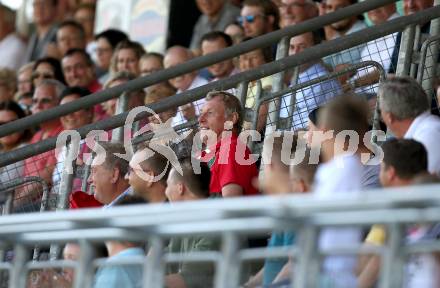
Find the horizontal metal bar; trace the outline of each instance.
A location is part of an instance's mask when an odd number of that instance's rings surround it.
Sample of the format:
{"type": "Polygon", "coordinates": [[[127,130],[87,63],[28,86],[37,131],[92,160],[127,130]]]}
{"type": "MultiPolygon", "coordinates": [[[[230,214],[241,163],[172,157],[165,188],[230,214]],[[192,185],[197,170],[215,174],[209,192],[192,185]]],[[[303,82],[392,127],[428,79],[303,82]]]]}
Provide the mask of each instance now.
{"type": "MultiPolygon", "coordinates": [[[[423,22],[437,17],[440,13],[440,5],[412,15],[400,17],[377,26],[364,29],[360,31],[311,47],[300,53],[261,66],[257,69],[243,72],[236,74],[232,77],[209,83],[205,85],[167,98],[159,102],[147,106],[152,109],[157,113],[167,110],[171,108],[201,99],[209,92],[213,90],[232,88],[244,81],[253,81],[277,73],[281,71],[346,49],[378,38],[401,30],[409,24],[423,22]]],[[[50,150],[55,148],[56,142],[56,138],[52,138],[9,152],[0,154],[0,167],[4,166],[50,150]]],[[[82,137],[85,137],[87,133],[93,130],[110,130],[124,125],[129,111],[101,121],[87,125],[77,130],[82,137]]],[[[139,114],[134,120],[138,120],[148,116],[147,111],[139,114]]],[[[2,129],[0,129],[0,136],[8,133],[2,133],[2,129]]],[[[363,1],[366,3],[370,1],[363,1]]],[[[88,98],[86,97],[79,100],[88,98]]]]}
{"type": "Polygon", "coordinates": [[[12,267],[13,266],[9,263],[0,263],[0,270],[10,270],[12,267]]]}
{"type": "Polygon", "coordinates": [[[95,267],[109,266],[124,265],[142,265],[144,264],[146,260],[146,256],[125,256],[124,258],[114,259],[113,258],[110,262],[108,258],[99,258],[94,260],[92,265],[95,267]]]}
{"type": "Polygon", "coordinates": [[[124,92],[129,92],[141,89],[208,66],[223,61],[227,59],[231,59],[247,52],[276,43],[284,37],[290,37],[318,29],[330,24],[368,11],[396,1],[397,0],[369,0],[340,9],[332,13],[326,14],[295,25],[260,36],[256,38],[205,56],[195,58],[180,65],[144,76],[115,87],[96,93],[89,97],[85,97],[64,105],[59,106],[50,110],[23,118],[8,124],[4,124],[0,130],[0,137],[2,137],[15,132],[19,129],[24,129],[36,126],[46,121],[86,108],[96,105],[117,97],[124,92]]]}
{"type": "Polygon", "coordinates": [[[216,262],[221,256],[220,252],[216,251],[205,251],[203,252],[179,253],[168,253],[164,255],[164,261],[167,263],[192,262],[190,263],[203,262],[216,262]]]}
{"type": "Polygon", "coordinates": [[[70,240],[85,239],[96,242],[102,242],[106,240],[113,240],[146,241],[146,234],[136,230],[137,231],[112,227],[114,228],[96,228],[90,229],[68,230],[61,233],[57,231],[51,232],[44,232],[22,233],[17,239],[18,242],[25,244],[29,244],[60,243],[65,243],[70,240]]]}
{"type": "Polygon", "coordinates": [[[284,246],[282,247],[272,247],[253,249],[244,249],[240,250],[238,257],[243,261],[259,260],[266,259],[279,258],[296,257],[300,252],[295,246],[292,250],[292,246],[284,246]]]}
{"type": "Polygon", "coordinates": [[[51,268],[76,268],[77,263],[75,261],[69,260],[52,260],[48,261],[40,261],[28,262],[26,265],[26,269],[31,270],[37,270],[51,268]]]}
{"type": "Polygon", "coordinates": [[[16,231],[37,231],[32,229],[39,224],[44,231],[44,226],[49,224],[56,225],[55,229],[64,229],[68,230],[88,226],[92,227],[114,225],[127,225],[129,221],[134,226],[141,225],[142,221],[149,224],[152,218],[156,225],[171,223],[179,223],[182,218],[184,222],[201,221],[206,217],[213,216],[207,220],[218,219],[225,219],[229,217],[242,217],[275,215],[279,217],[301,215],[305,213],[345,210],[343,211],[353,211],[371,209],[380,210],[380,209],[416,206],[421,207],[427,207],[440,206],[440,194],[436,193],[440,188],[439,184],[413,186],[398,188],[376,189],[366,191],[362,195],[337,197],[327,200],[321,199],[312,195],[296,195],[280,197],[271,197],[263,196],[246,198],[246,205],[243,205],[243,199],[231,199],[196,201],[170,204],[148,204],[148,210],[145,205],[132,205],[129,210],[125,207],[115,207],[107,210],[97,209],[81,209],[81,211],[68,211],[50,212],[35,214],[16,214],[0,217],[0,234],[6,227],[11,235],[16,231]],[[12,229],[17,226],[17,230],[12,229]]]}

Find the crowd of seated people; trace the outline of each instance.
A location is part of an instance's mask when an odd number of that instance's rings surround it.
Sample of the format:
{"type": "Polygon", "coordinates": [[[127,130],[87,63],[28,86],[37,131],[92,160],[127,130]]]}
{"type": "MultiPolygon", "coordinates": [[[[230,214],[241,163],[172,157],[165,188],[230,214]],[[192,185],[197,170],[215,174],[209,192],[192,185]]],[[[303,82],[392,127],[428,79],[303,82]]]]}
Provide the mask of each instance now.
{"type": "MultiPolygon", "coordinates": [[[[214,198],[307,193],[323,199],[360,195],[365,190],[381,187],[400,186],[437,182],[440,171],[440,155],[437,148],[440,137],[440,119],[430,112],[433,102],[414,78],[389,76],[365,96],[359,86],[378,84],[379,72],[372,68],[327,79],[301,89],[293,86],[346,69],[348,65],[370,60],[379,62],[387,72],[395,72],[402,33],[398,32],[301,65],[296,73],[287,69],[282,85],[293,90],[282,97],[279,116],[283,121],[279,131],[266,131],[270,102],[259,103],[259,99],[278,86],[270,76],[248,83],[247,94],[240,100],[237,87],[222,91],[212,91],[202,99],[163,111],[139,121],[139,129],[152,130],[164,123],[175,126],[194,119],[199,125],[180,142],[194,148],[194,153],[177,153],[174,146],[152,141],[139,144],[130,156],[122,140],[93,142],[91,147],[82,139],[76,163],[82,167],[91,151],[106,151],[105,161],[95,156],[90,164],[91,170],[87,183],[93,194],[80,190],[83,183],[77,177],[73,182],[70,207],[111,207],[119,205],[149,203],[172,205],[176,202],[214,198]],[[379,133],[381,146],[371,142],[372,113],[371,104],[377,97],[383,126],[389,133],[379,133]],[[254,128],[263,136],[258,140],[263,150],[260,160],[248,147],[241,133],[254,128]],[[304,150],[305,160],[293,163],[291,157],[304,150]],[[175,153],[179,165],[172,165],[166,151],[175,153]],[[198,174],[193,169],[194,163],[200,164],[198,174]],[[291,144],[286,154],[285,140],[291,144]],[[251,115],[259,115],[255,124],[251,115]]],[[[129,35],[116,29],[93,33],[96,1],[82,0],[67,4],[60,0],[33,0],[33,33],[26,39],[14,28],[15,12],[0,3],[0,126],[28,115],[34,115],[120,85],[139,77],[179,65],[199,56],[205,56],[273,31],[303,22],[354,4],[356,0],[330,0],[319,2],[308,0],[194,0],[202,14],[195,25],[189,47],[175,45],[160,53],[149,51],[129,35]]],[[[77,129],[139,106],[155,104],[172,96],[261,66],[275,59],[277,45],[258,49],[193,72],[126,94],[127,101],[124,105],[116,98],[41,124],[37,127],[0,138],[0,152],[7,152],[57,136],[64,131],[77,129]]],[[[323,259],[319,281],[321,287],[374,287],[379,279],[380,257],[368,255],[364,257],[330,256],[323,259]]],[[[38,176],[50,185],[52,194],[58,195],[66,152],[65,148],[46,152],[0,168],[0,182],[4,182],[21,177],[38,176]]],[[[321,43],[351,34],[368,27],[364,17],[352,16],[317,30],[290,38],[288,55],[295,55],[321,43]]],[[[367,232],[358,228],[325,228],[319,233],[318,247],[325,250],[354,245],[385,245],[387,232],[381,225],[375,225],[367,232]]],[[[262,266],[242,277],[243,287],[290,287],[291,272],[295,265],[293,259],[266,259],[262,266]]],[[[169,287],[213,287],[214,268],[209,265],[182,262],[168,268],[164,283],[169,287]]],[[[426,253],[409,258],[406,269],[405,287],[436,287],[440,267],[435,254],[426,253]]],[[[114,265],[100,268],[96,274],[95,287],[140,287],[143,271],[136,266],[123,268],[114,265]]],[[[172,238],[165,251],[181,253],[221,249],[215,239],[200,237],[172,238]]],[[[18,213],[39,210],[42,192],[38,185],[31,184],[16,189],[14,207],[18,213]]],[[[145,256],[149,251],[140,243],[110,241],[105,243],[109,261],[127,256],[145,256]]],[[[414,242],[440,237],[435,226],[418,224],[407,228],[404,241],[414,242]]],[[[397,5],[390,4],[368,12],[369,25],[377,25],[399,17],[397,5]]],[[[272,232],[267,238],[267,247],[292,246],[299,236],[291,231],[272,232]]],[[[403,14],[408,15],[432,7],[434,0],[403,0],[403,14]]],[[[62,287],[71,285],[73,276],[68,273],[62,287]]],[[[429,34],[429,24],[422,23],[423,38],[429,34]]],[[[119,134],[110,130],[104,133],[107,140],[119,134]]],[[[133,136],[137,131],[123,131],[124,138],[133,136]]]]}

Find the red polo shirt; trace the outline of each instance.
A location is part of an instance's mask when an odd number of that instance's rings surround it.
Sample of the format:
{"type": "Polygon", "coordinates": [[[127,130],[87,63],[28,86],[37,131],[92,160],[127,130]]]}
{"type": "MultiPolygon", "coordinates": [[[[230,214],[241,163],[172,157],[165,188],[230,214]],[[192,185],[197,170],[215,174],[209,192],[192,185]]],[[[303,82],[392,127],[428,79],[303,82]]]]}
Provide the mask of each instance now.
{"type": "Polygon", "coordinates": [[[258,171],[255,163],[249,164],[245,163],[241,163],[239,158],[243,158],[242,160],[250,160],[250,151],[246,145],[238,140],[238,136],[232,133],[232,137],[224,139],[218,142],[215,148],[215,158],[211,168],[210,194],[216,194],[221,193],[221,188],[229,184],[236,184],[242,187],[244,196],[255,195],[259,193],[252,184],[252,180],[256,177],[258,177],[258,171]],[[238,153],[242,155],[236,155],[237,148],[241,145],[244,151],[244,158],[243,153],[238,153]]]}
{"type": "MultiPolygon", "coordinates": [[[[93,108],[94,115],[94,119],[97,121],[103,120],[109,118],[109,117],[106,113],[101,104],[96,104],[93,108]]],[[[102,89],[102,85],[95,79],[87,88],[91,93],[95,93],[101,91],[102,89]]]]}

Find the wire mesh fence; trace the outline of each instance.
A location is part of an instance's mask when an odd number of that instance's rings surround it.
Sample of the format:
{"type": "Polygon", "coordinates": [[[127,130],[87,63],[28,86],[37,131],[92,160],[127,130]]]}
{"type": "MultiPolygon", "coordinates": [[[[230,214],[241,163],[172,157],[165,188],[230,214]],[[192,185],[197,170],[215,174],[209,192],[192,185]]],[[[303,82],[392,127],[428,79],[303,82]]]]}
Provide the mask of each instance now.
{"type": "MultiPolygon", "coordinates": [[[[354,93],[360,97],[364,97],[368,101],[370,106],[372,123],[376,113],[377,113],[376,94],[380,79],[385,79],[385,72],[382,66],[376,62],[368,61],[349,66],[343,70],[336,72],[329,72],[324,65],[320,62],[311,63],[305,66],[299,74],[297,83],[284,90],[277,93],[269,94],[265,97],[261,98],[257,106],[259,108],[266,103],[281,96],[281,102],[280,109],[277,111],[280,115],[278,129],[289,130],[303,130],[308,128],[309,114],[332,99],[345,93],[354,93]],[[358,80],[358,76],[363,74],[368,70],[377,74],[376,79],[366,84],[358,83],[350,84],[343,80],[351,77],[358,80]]],[[[269,113],[267,122],[271,124],[275,124],[269,113]]],[[[254,119],[254,128],[258,120],[254,119]]]]}

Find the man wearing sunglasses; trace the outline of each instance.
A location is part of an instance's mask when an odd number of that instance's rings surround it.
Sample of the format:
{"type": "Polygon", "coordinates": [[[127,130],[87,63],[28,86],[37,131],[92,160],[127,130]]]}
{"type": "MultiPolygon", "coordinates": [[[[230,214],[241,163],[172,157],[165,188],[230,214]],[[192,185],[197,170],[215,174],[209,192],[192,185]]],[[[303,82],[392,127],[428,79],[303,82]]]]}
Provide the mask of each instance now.
{"type": "Polygon", "coordinates": [[[268,0],[245,0],[243,4],[243,8],[241,10],[240,17],[238,17],[238,21],[244,29],[245,35],[247,37],[255,37],[260,36],[278,29],[279,17],[278,9],[272,1],[268,0]]]}

